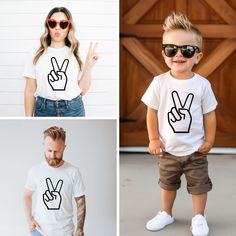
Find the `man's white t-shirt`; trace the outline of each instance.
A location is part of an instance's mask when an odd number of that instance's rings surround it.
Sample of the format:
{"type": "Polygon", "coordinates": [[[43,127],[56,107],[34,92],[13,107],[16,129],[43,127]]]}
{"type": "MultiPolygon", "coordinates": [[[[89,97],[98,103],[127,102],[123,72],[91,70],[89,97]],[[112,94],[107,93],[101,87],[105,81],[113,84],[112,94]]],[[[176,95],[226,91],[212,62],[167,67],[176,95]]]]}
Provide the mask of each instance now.
{"type": "Polygon", "coordinates": [[[173,155],[180,156],[188,155],[197,151],[204,141],[204,136],[203,115],[216,109],[217,103],[210,84],[208,80],[195,73],[191,79],[183,80],[178,80],[171,76],[170,72],[165,73],[155,77],[143,96],[141,100],[149,107],[158,111],[158,126],[161,139],[165,147],[165,151],[173,155]]]}
{"type": "Polygon", "coordinates": [[[45,161],[31,168],[28,175],[25,187],[28,190],[32,191],[36,198],[35,199],[36,201],[33,215],[35,220],[38,222],[41,228],[40,230],[47,236],[72,236],[74,232],[73,213],[73,202],[75,197],[79,197],[85,195],[85,189],[81,175],[79,169],[67,162],[64,162],[62,166],[55,168],[48,165],[46,161],[45,161]]]}
{"type": "Polygon", "coordinates": [[[36,91],[34,95],[35,97],[40,96],[47,99],[56,100],[71,100],[76,97],[80,95],[81,91],[78,85],[79,75],[79,66],[77,61],[74,55],[69,47],[65,46],[61,48],[56,48],[48,47],[45,52],[41,55],[36,64],[32,64],[37,50],[32,50],[28,55],[25,66],[23,76],[27,78],[36,79],[37,86],[36,91]]]}

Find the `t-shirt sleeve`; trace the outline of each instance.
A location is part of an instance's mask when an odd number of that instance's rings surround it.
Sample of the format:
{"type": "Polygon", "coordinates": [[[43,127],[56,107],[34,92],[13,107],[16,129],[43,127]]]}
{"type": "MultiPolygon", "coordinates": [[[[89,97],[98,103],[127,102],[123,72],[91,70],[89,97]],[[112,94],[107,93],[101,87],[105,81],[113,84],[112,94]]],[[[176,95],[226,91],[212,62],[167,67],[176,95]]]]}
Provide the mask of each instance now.
{"type": "Polygon", "coordinates": [[[202,105],[203,113],[204,114],[208,113],[216,109],[217,104],[218,104],[212,89],[210,84],[208,81],[207,83],[204,90],[203,95],[202,105]]]}
{"type": "Polygon", "coordinates": [[[159,100],[158,85],[158,81],[155,77],[144,94],[141,99],[142,102],[149,107],[153,109],[158,110],[159,108],[159,104],[160,98],[159,100]]]}
{"type": "Polygon", "coordinates": [[[36,189],[36,185],[33,177],[33,171],[31,168],[30,171],[28,173],[26,182],[25,187],[26,189],[32,191],[33,193],[36,189]]]}
{"type": "Polygon", "coordinates": [[[36,79],[36,74],[35,65],[33,63],[34,58],[35,54],[35,50],[34,52],[33,50],[29,52],[26,57],[25,64],[24,68],[23,77],[29,78],[36,79]]]}
{"type": "Polygon", "coordinates": [[[79,197],[85,195],[85,187],[83,182],[82,177],[78,169],[77,169],[74,175],[73,192],[73,196],[75,197],[79,197]]]}

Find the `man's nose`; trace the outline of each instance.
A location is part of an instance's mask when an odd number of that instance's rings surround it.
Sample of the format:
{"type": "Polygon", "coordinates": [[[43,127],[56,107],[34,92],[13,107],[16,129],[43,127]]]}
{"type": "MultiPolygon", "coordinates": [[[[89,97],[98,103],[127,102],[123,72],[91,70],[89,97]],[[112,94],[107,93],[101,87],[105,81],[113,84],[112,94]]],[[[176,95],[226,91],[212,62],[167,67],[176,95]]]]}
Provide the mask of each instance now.
{"type": "Polygon", "coordinates": [[[51,152],[50,154],[50,158],[55,158],[55,152],[51,152]]]}

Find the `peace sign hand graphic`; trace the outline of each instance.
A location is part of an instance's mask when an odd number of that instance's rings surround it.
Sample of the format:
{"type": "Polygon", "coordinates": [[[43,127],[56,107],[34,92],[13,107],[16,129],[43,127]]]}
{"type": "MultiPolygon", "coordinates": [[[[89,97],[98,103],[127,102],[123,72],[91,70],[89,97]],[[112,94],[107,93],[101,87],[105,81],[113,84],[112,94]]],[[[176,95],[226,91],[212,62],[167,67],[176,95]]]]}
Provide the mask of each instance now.
{"type": "Polygon", "coordinates": [[[45,204],[48,210],[59,210],[60,208],[61,203],[62,199],[60,192],[63,184],[63,180],[59,180],[57,183],[55,189],[50,178],[47,178],[46,181],[47,189],[43,195],[43,201],[45,204]]]}
{"type": "Polygon", "coordinates": [[[184,105],[182,105],[179,95],[178,95],[177,91],[174,91],[171,93],[174,105],[168,113],[168,121],[174,133],[189,133],[192,120],[192,116],[191,115],[190,110],[194,96],[191,92],[187,96],[185,100],[184,105]]]}
{"type": "Polygon", "coordinates": [[[60,69],[57,61],[55,57],[52,57],[51,60],[52,68],[53,68],[48,75],[48,81],[51,87],[54,91],[64,91],[66,88],[67,83],[68,79],[66,73],[67,68],[69,63],[69,60],[67,59],[64,60],[60,69]]]}

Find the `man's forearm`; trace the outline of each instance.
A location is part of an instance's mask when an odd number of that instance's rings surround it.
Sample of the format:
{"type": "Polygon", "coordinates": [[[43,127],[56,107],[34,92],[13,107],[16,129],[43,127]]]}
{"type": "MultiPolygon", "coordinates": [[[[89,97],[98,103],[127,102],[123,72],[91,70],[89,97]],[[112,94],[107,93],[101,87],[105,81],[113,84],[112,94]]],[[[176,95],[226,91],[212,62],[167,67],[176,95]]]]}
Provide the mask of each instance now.
{"type": "Polygon", "coordinates": [[[24,203],[24,206],[26,218],[28,222],[32,219],[32,197],[29,196],[25,194],[23,199],[24,203]]]}
{"type": "Polygon", "coordinates": [[[79,232],[83,232],[85,219],[86,213],[86,205],[85,196],[83,196],[75,198],[76,203],[77,207],[77,226],[76,231],[79,232]]]}

